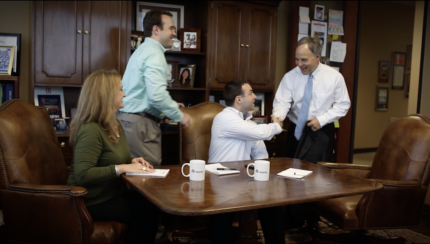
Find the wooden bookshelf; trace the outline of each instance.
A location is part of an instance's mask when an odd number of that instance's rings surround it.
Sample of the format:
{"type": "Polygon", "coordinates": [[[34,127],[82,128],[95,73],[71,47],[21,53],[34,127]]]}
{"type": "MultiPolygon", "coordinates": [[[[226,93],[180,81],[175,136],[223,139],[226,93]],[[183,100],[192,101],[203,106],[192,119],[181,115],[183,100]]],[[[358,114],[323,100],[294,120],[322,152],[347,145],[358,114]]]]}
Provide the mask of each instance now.
{"type": "Polygon", "coordinates": [[[14,84],[14,98],[17,99],[19,98],[19,76],[12,76],[4,75],[0,75],[0,83],[11,82],[15,83],[14,84]],[[6,82],[3,82],[4,81],[6,82]]]}

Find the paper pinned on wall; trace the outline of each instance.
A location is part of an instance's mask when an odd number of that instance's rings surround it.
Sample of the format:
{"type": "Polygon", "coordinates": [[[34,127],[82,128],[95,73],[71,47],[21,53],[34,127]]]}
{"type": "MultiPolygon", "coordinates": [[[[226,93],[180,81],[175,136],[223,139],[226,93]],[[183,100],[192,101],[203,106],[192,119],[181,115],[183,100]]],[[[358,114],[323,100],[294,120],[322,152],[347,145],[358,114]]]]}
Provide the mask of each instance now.
{"type": "Polygon", "coordinates": [[[344,35],[343,22],[343,11],[335,10],[329,10],[329,15],[328,34],[331,35],[344,35]]]}
{"type": "Polygon", "coordinates": [[[308,28],[309,24],[307,23],[305,23],[299,22],[299,32],[300,34],[304,34],[308,35],[308,28]]]}
{"type": "Polygon", "coordinates": [[[322,51],[321,55],[322,57],[326,57],[326,53],[327,37],[327,22],[316,21],[312,21],[311,24],[311,37],[314,38],[319,41],[323,48],[322,51]]]}
{"type": "Polygon", "coordinates": [[[306,34],[300,34],[299,32],[298,37],[298,41],[304,37],[308,37],[308,35],[306,34]]]}
{"type": "Polygon", "coordinates": [[[338,62],[343,63],[346,55],[346,43],[338,42],[332,42],[332,44],[330,56],[330,62],[338,62]]]}
{"type": "Polygon", "coordinates": [[[300,22],[304,23],[308,23],[308,24],[310,23],[309,12],[309,8],[307,7],[299,7],[299,14],[300,22]]]}

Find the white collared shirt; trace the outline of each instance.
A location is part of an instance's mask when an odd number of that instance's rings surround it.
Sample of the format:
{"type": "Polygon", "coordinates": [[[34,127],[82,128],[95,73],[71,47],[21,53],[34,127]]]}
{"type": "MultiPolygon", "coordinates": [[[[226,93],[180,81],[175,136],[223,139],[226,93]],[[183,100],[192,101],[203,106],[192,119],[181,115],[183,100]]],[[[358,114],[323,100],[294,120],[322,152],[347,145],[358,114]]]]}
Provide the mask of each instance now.
{"type": "Polygon", "coordinates": [[[215,116],[211,131],[211,140],[209,152],[209,163],[218,162],[234,161],[256,159],[261,159],[268,158],[268,154],[263,140],[270,140],[273,136],[282,132],[282,129],[279,124],[275,123],[257,125],[254,121],[250,120],[253,116],[247,112],[245,120],[243,114],[243,113],[231,107],[227,107],[215,116]]]}
{"type": "MultiPolygon", "coordinates": [[[[335,121],[346,115],[350,106],[350,100],[343,76],[336,70],[326,65],[320,63],[313,73],[313,82],[312,97],[309,110],[308,119],[316,117],[320,123],[321,127],[327,124],[335,121]]],[[[285,74],[278,88],[273,104],[273,115],[282,119],[287,116],[293,123],[297,123],[297,121],[302,104],[305,88],[310,75],[303,75],[299,67],[297,67],[285,74]]]]}

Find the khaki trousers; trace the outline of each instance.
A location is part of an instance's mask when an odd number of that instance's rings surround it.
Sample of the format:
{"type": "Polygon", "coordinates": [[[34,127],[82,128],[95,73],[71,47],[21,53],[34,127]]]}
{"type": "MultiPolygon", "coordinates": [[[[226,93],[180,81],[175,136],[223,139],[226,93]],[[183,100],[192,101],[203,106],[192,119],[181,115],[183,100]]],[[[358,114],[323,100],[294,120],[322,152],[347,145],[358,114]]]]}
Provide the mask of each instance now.
{"type": "Polygon", "coordinates": [[[162,133],[158,123],[150,119],[137,114],[118,112],[117,118],[121,123],[125,133],[128,145],[129,145],[132,157],[142,157],[153,166],[157,166],[161,164],[162,159],[161,152],[161,137],[162,133]]]}

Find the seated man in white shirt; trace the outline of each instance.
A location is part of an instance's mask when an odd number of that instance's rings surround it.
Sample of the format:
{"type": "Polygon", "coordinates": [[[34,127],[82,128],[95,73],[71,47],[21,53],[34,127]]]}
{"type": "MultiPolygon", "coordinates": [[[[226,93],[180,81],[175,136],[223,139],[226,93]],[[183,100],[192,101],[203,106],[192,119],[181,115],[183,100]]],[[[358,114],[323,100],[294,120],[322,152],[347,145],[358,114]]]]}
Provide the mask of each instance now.
{"type": "MultiPolygon", "coordinates": [[[[235,80],[228,83],[224,89],[224,97],[227,107],[214,117],[211,133],[211,139],[208,163],[248,160],[253,159],[265,159],[269,157],[263,140],[270,140],[273,136],[282,132],[281,123],[279,119],[273,118],[275,123],[257,125],[254,121],[251,120],[252,116],[248,111],[253,111],[256,97],[249,83],[245,81],[235,80]]],[[[283,207],[273,207],[275,208],[260,209],[258,214],[261,222],[266,243],[285,243],[283,211],[283,207]]],[[[231,228],[231,223],[235,213],[228,213],[224,214],[213,215],[213,243],[232,243],[231,228]]]]}

